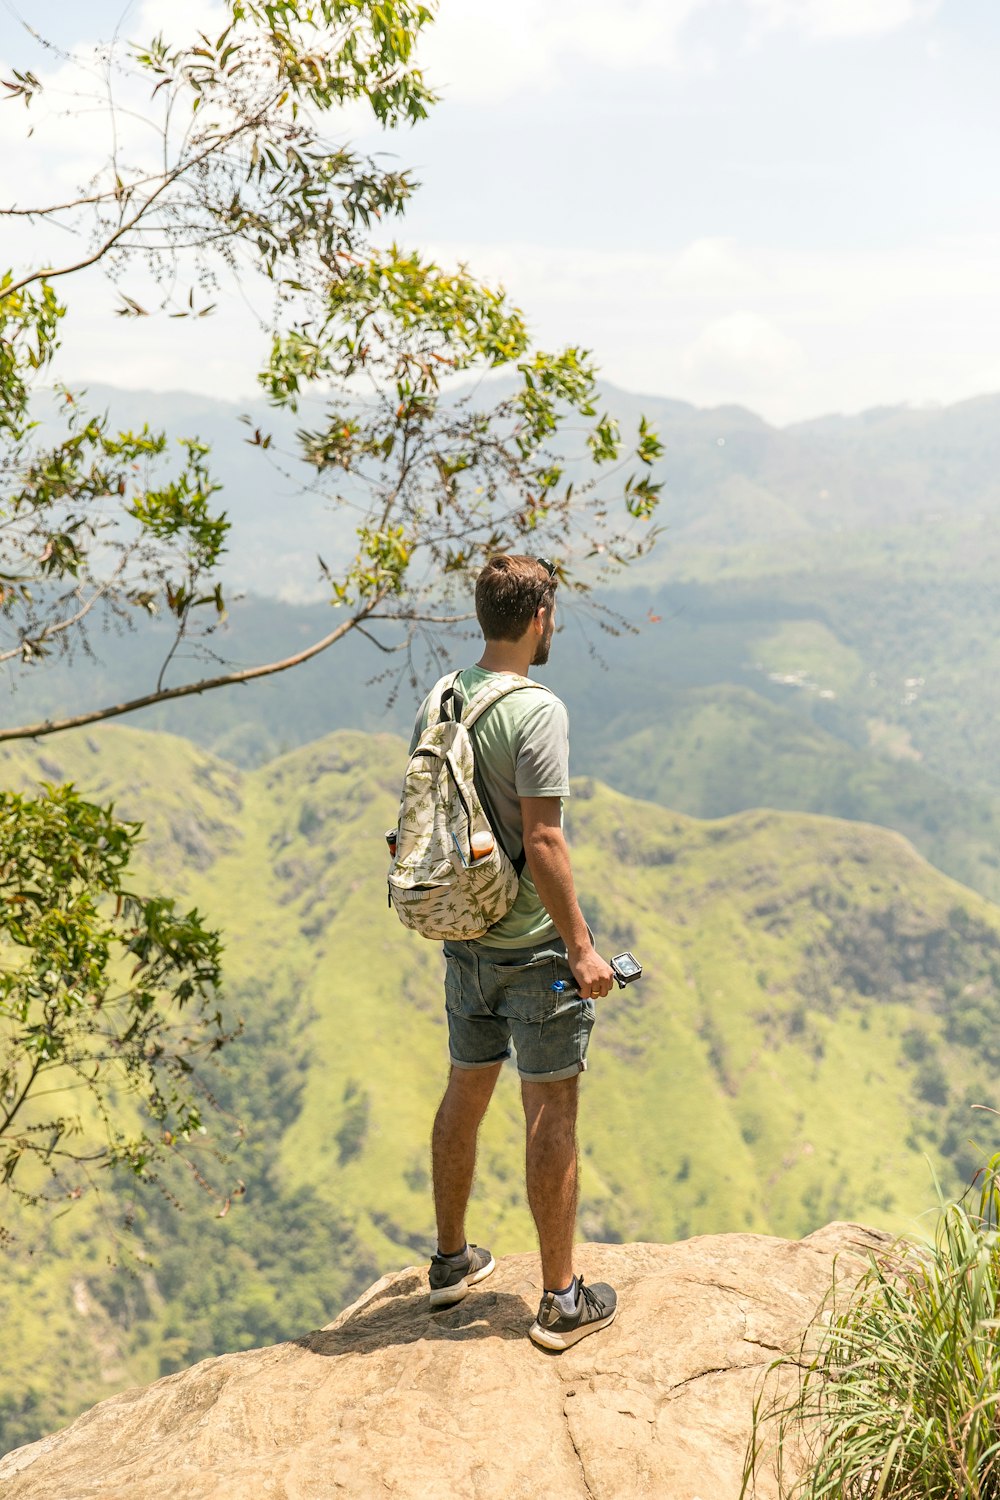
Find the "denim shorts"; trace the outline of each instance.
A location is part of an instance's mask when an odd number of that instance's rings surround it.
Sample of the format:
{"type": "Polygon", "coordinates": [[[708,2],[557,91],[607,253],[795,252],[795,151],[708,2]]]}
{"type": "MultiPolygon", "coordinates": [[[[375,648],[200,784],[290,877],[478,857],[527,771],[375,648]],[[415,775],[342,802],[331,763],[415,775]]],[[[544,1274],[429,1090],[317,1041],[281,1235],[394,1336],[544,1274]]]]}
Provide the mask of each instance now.
{"type": "Polygon", "coordinates": [[[586,1070],[588,1045],[595,1018],[594,1001],[581,998],[567,960],[565,944],[557,936],[529,949],[504,949],[472,941],[445,942],[446,998],[451,1063],[458,1069],[478,1069],[509,1059],[513,1040],[520,1079],[530,1082],[555,1082],[586,1070]]]}

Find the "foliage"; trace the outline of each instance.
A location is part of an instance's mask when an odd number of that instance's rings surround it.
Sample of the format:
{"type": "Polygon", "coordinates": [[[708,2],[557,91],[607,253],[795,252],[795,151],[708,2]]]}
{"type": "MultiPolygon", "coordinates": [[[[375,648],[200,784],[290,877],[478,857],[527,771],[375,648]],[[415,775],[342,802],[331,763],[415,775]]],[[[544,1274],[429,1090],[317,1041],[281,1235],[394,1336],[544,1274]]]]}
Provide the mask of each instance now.
{"type": "MultiPolygon", "coordinates": [[[[149,690],[63,718],[2,727],[0,741],[32,737],[292,667],[378,620],[397,632],[390,650],[410,645],[414,630],[449,624],[448,594],[463,594],[484,552],[526,544],[557,556],[564,583],[580,550],[620,565],[649,546],[658,487],[648,474],[660,444],[644,423],[635,450],[642,477],[627,476],[622,523],[569,482],[546,448],[568,417],[595,419],[593,367],[578,349],[551,355],[532,348],[523,316],[502,291],[376,239],[384,221],[400,215],[414,187],[411,175],[330,137],[328,119],[346,104],[362,105],[387,129],[421,120],[434,98],[415,63],[415,46],[432,10],[411,0],[229,0],[223,30],[177,48],[163,39],[102,52],[102,100],[114,141],[110,157],[69,202],[0,208],[0,218],[26,220],[42,239],[51,226],[78,236],[78,254],[4,274],[0,286],[0,659],[12,674],[88,645],[90,628],[160,613],[173,629],[149,690]],[[272,349],[261,379],[274,405],[293,407],[318,381],[332,402],[322,428],[299,438],[318,479],[333,471],[349,485],[332,499],[357,522],[354,560],[333,571],[316,559],[341,621],[305,649],[279,661],[177,681],[177,669],[226,613],[222,569],[229,527],[201,440],[184,438],[182,464],[171,473],[162,432],[117,431],[63,386],[57,437],[37,423],[32,388],[55,365],[66,287],[96,265],[119,287],[121,318],[207,318],[220,277],[270,286],[272,349]],[[515,393],[493,406],[444,394],[442,380],[507,367],[515,376],[515,393]],[[151,297],[120,284],[142,272],[150,281],[151,297]]],[[[1,1079],[7,1100],[5,1180],[29,1151],[51,1168],[67,1156],[147,1170],[155,1142],[186,1140],[201,1118],[182,1085],[203,1032],[172,1039],[157,995],[166,986],[168,1013],[217,984],[218,937],[163,897],[139,903],[120,884],[136,834],[67,791],[44,800],[10,797],[5,804],[9,891],[6,937],[29,954],[10,974],[1,1079]],[[30,1117],[38,1078],[52,1068],[56,1087],[75,1077],[104,1121],[110,1144],[94,1152],[69,1147],[80,1122],[30,1117]],[[144,981],[112,997],[117,920],[132,924],[125,947],[146,967],[144,981]],[[126,1132],[110,1073],[141,1099],[151,1123],[126,1132]],[[43,852],[57,835],[65,887],[43,869],[43,852]],[[118,892],[122,910],[102,919],[102,900],[118,892]]],[[[595,420],[594,460],[617,461],[621,444],[606,418],[595,420]]],[[[46,81],[22,69],[6,89],[30,109],[46,81]]],[[[271,437],[257,429],[249,442],[269,454],[271,437]]],[[[226,1039],[217,1013],[213,1046],[226,1039]]]]}
{"type": "MultiPolygon", "coordinates": [[[[293,1337],[327,1321],[380,1273],[376,1261],[357,1243],[349,1207],[331,1203],[315,1185],[289,1184],[274,1144],[297,1117],[306,1076],[306,1049],[291,997],[268,995],[263,985],[250,984],[241,995],[248,1013],[244,1044],[223,1054],[214,1085],[222,1110],[234,1116],[253,1105],[239,1162],[247,1186],[211,1227],[212,1257],[200,1275],[191,1274],[206,1230],[205,1221],[175,1214],[167,1196],[145,1194],[134,1203],[122,1249],[145,1250],[155,1261],[156,1310],[147,1298],[127,1274],[102,1282],[96,1290],[111,1318],[121,1323],[130,1310],[134,1322],[160,1316],[153,1374],[165,1374],[213,1354],[253,1347],[293,1337]]],[[[176,1164],[170,1175],[178,1181],[176,1164]]]]}
{"type": "Polygon", "coordinates": [[[251,1108],[239,1161],[247,1187],[212,1220],[174,1208],[190,1169],[176,1155],[158,1170],[160,1192],[139,1191],[135,1181],[120,1177],[99,1199],[91,1194],[64,1223],[69,1235],[58,1238],[59,1221],[23,1214],[17,1226],[23,1237],[5,1257],[0,1297],[0,1319],[17,1348],[0,1379],[0,1453],[58,1429],[124,1381],[142,1384],[205,1357],[294,1338],[324,1324],[371,1283],[382,1267],[355,1239],[350,1206],[334,1203],[321,1187],[289,1183],[275,1146],[298,1113],[307,1073],[302,1028],[291,998],[252,984],[241,995],[248,1017],[242,1045],[221,1051],[212,1085],[222,1111],[231,1118],[251,1108]]]}
{"type": "MultiPolygon", "coordinates": [[[[501,290],[379,239],[383,222],[400,214],[415,186],[410,175],[331,139],[328,118],[346,103],[365,104],[378,124],[391,129],[421,119],[434,99],[413,59],[431,9],[405,0],[324,0],[318,5],[230,0],[228,22],[219,35],[177,48],[160,39],[105,56],[116,147],[105,169],[70,203],[0,210],[3,215],[75,230],[88,248],[74,261],[6,275],[0,289],[0,374],[3,386],[0,475],[0,620],[8,632],[1,657],[23,667],[52,652],[71,652],[95,619],[160,611],[175,622],[175,635],[151,691],[123,703],[97,705],[71,722],[88,722],[166,698],[282,670],[376,620],[389,635],[386,650],[409,647],[416,632],[446,626],[486,552],[527,546],[557,558],[563,583],[585,586],[572,567],[584,555],[605,569],[618,567],[649,550],[659,488],[650,471],[662,447],[644,419],[634,447],[638,471],[620,477],[621,515],[595,491],[594,464],[619,464],[624,449],[616,423],[596,411],[594,365],[578,348],[549,354],[532,347],[523,315],[501,290]],[[322,424],[299,434],[303,454],[339,509],[356,513],[354,560],[333,570],[316,564],[345,620],[293,658],[193,681],[167,682],[186,655],[177,646],[210,634],[227,607],[220,570],[230,521],[216,506],[205,446],[188,438],[180,472],[163,477],[164,438],[147,430],[115,435],[66,391],[67,434],[45,446],[31,418],[31,379],[52,364],[64,311],[54,289],[96,263],[115,281],[142,271],[152,277],[153,298],[121,292],[122,317],[206,317],[215,307],[203,299],[225,274],[271,287],[271,352],[260,378],[274,406],[294,408],[314,388],[330,402],[322,424]],[[564,426],[588,429],[592,465],[570,476],[551,451],[564,426]],[[453,381],[500,368],[513,378],[496,400],[491,386],[456,394],[453,381]],[[135,134],[139,118],[157,149],[135,134]]],[[[1,740],[68,727],[63,720],[0,729],[1,740]]],[[[20,75],[9,93],[28,105],[45,83],[20,75]]],[[[273,459],[272,435],[257,428],[249,442],[273,459]]]]}
{"type": "Polygon", "coordinates": [[[875,1258],[845,1307],[833,1312],[816,1348],[777,1362],[771,1373],[795,1364],[798,1387],[788,1403],[758,1400],[741,1495],[755,1493],[755,1474],[765,1458],[775,1457],[781,1494],[811,1500],[880,1500],[884,1496],[900,1500],[995,1500],[1000,1494],[1000,1240],[996,1229],[1000,1157],[994,1157],[987,1168],[978,1211],[961,1201],[943,1205],[934,1240],[924,1244],[899,1242],[889,1254],[875,1258]],[[791,1478],[786,1461],[787,1448],[799,1477],[791,1478]]]}
{"type": "Polygon", "coordinates": [[[139,824],[118,821],[112,809],[84,801],[71,785],[47,788],[39,798],[0,792],[0,1181],[27,1202],[75,1197],[94,1169],[121,1164],[137,1177],[149,1177],[166,1154],[185,1151],[202,1126],[204,1090],[195,1067],[228,1039],[218,1001],[220,942],[194,909],[183,914],[170,899],[141,896],[123,884],[129,858],[140,832],[139,824]],[[130,1129],[124,1101],[135,1101],[141,1110],[130,1129]]]}
{"type": "MultiPolygon", "coordinates": [[[[433,1232],[425,1140],[448,1066],[439,954],[386,913],[383,828],[392,822],[405,740],[340,731],[244,774],[173,736],[110,727],[4,752],[5,783],[30,785],[41,772],[114,797],[122,817],[143,806],[145,842],[135,848],[133,884],[170,880],[184,908],[208,909],[226,933],[226,996],[248,1023],[240,1045],[221,1049],[211,1082],[224,1121],[246,1119],[237,1168],[247,1187],[221,1220],[170,1208],[190,1169],[176,1159],[158,1168],[160,1190],[131,1192],[130,1176],[51,1222],[23,1213],[0,1287],[0,1316],[12,1350],[0,1379],[0,1401],[36,1389],[36,1407],[10,1420],[11,1433],[41,1435],[114,1388],[149,1381],[180,1362],[325,1323],[379,1273],[423,1260],[433,1232]],[[142,1264],[135,1275],[107,1264],[111,1230],[142,1264]],[[86,1317],[74,1308],[80,1280],[92,1306],[86,1317]]],[[[609,1000],[591,1044],[592,1087],[582,1125],[581,1238],[627,1242],[742,1229],[796,1236],[836,1217],[902,1228],[926,1200],[926,1151],[950,1191],[959,1184],[943,1138],[970,1134],[968,1100],[987,1097],[996,1077],[980,1037],[1000,1030],[1000,991],[990,977],[1000,925],[996,909],[944,879],[886,831],[792,814],[756,812],[703,824],[577,778],[566,814],[580,899],[601,944],[637,950],[645,978],[609,1000]],[[929,1055],[940,1055],[950,1084],[947,1107],[915,1098],[915,1075],[929,1055]],[[952,990],[977,995],[982,1032],[947,1036],[952,990]],[[882,996],[864,969],[888,949],[895,964],[891,993],[882,996]],[[931,983],[910,962],[910,945],[923,943],[939,960],[931,983]],[[907,910],[911,926],[882,933],[881,913],[907,910]],[[859,912],[869,912],[868,942],[858,946],[859,912]],[[851,964],[842,962],[845,929],[856,940],[851,964]]],[[[523,1192],[523,1120],[515,1073],[506,1069],[482,1130],[474,1233],[513,1254],[536,1244],[523,1192]]],[[[316,696],[337,691],[330,660],[316,696]]]]}

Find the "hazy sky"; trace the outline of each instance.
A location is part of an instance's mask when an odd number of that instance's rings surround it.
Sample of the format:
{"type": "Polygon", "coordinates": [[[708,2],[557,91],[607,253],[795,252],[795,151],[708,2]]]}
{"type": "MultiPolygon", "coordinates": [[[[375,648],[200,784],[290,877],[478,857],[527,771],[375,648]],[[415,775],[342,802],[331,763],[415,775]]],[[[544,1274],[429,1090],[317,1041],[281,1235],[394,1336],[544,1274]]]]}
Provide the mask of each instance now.
{"type": "MultiPolygon", "coordinates": [[[[427,124],[379,143],[416,168],[423,185],[399,237],[505,283],[547,346],[572,341],[594,348],[608,377],[625,387],[711,404],[741,401],[776,422],[899,401],[949,401],[1000,388],[1000,196],[996,189],[1000,112],[1000,7],[995,0],[618,0],[614,7],[589,0],[445,0],[421,58],[444,97],[427,124]]],[[[262,346],[236,296],[228,299],[210,328],[108,319],[113,291],[94,280],[68,331],[64,373],[76,377],[246,395],[262,346]]],[[[101,121],[64,118],[59,101],[70,69],[42,53],[16,22],[25,0],[0,0],[0,77],[26,64],[52,83],[48,99],[31,107],[37,136],[25,144],[23,110],[13,103],[0,108],[1,197],[20,202],[85,178],[101,157],[101,121]]],[[[174,35],[213,16],[205,0],[30,0],[31,23],[66,46],[82,47],[116,29],[141,39],[166,24],[174,35]]],[[[4,262],[33,254],[25,235],[5,232],[4,262]]]]}

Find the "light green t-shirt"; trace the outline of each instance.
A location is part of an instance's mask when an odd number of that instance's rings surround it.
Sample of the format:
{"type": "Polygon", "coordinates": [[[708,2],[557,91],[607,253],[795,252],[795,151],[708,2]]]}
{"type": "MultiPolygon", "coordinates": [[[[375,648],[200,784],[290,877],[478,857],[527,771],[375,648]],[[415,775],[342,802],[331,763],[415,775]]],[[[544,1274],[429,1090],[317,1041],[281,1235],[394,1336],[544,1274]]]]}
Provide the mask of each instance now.
{"type": "MultiPolygon", "coordinates": [[[[568,718],[565,706],[555,694],[540,685],[512,691],[486,711],[475,723],[476,768],[488,795],[502,845],[512,861],[519,859],[524,849],[520,797],[569,797],[568,718]]],[[[526,865],[520,876],[518,895],[508,914],[477,941],[489,946],[512,949],[531,946],[555,935],[554,924],[538,896],[526,865]]],[[[486,681],[497,675],[478,666],[463,670],[458,681],[459,693],[467,702],[486,681]]],[[[426,698],[419,711],[410,747],[412,752],[425,725],[428,702],[426,698]]]]}

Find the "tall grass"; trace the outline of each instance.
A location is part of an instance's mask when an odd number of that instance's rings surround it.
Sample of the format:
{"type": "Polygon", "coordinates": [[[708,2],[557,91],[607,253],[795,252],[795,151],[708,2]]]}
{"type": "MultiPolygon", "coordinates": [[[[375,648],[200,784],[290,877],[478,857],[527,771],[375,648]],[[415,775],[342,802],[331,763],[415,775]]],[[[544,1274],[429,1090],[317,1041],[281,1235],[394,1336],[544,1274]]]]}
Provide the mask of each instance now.
{"type": "Polygon", "coordinates": [[[978,1206],[965,1201],[943,1205],[933,1241],[923,1245],[898,1243],[888,1255],[875,1257],[845,1305],[834,1296],[823,1322],[816,1325],[797,1355],[774,1362],[770,1381],[757,1402],[740,1497],[758,1494],[757,1480],[767,1474],[786,1500],[1000,1500],[1000,1231],[1000,1153],[985,1167],[978,1206]]]}

